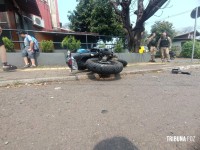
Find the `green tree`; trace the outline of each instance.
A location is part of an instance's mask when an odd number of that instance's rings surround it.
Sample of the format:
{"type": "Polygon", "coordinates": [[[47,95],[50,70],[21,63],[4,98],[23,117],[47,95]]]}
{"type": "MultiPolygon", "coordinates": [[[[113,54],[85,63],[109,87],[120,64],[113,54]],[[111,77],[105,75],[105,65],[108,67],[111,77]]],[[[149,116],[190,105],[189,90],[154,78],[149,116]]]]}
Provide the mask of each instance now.
{"type": "Polygon", "coordinates": [[[2,39],[3,41],[7,52],[15,52],[14,49],[14,44],[11,40],[6,37],[3,37],[2,39]]]}
{"type": "Polygon", "coordinates": [[[47,53],[52,53],[54,50],[54,45],[52,40],[47,41],[49,40],[42,40],[40,44],[40,45],[42,52],[47,53]]]}
{"type": "Polygon", "coordinates": [[[90,32],[94,32],[98,33],[102,35],[107,35],[116,36],[123,35],[124,33],[123,27],[119,17],[116,15],[109,2],[109,0],[79,0],[79,2],[75,10],[73,12],[72,11],[68,17],[71,23],[70,28],[75,31],[90,32]]]}
{"type": "Polygon", "coordinates": [[[76,8],[73,12],[68,12],[71,14],[67,16],[70,21],[71,22],[69,26],[70,28],[71,29],[75,31],[86,32],[90,32],[90,28],[89,30],[91,19],[91,13],[94,7],[93,4],[94,6],[93,0],[78,0],[79,2],[76,8]]]}
{"type": "Polygon", "coordinates": [[[174,29],[173,24],[167,21],[158,21],[152,26],[151,31],[151,33],[156,33],[156,36],[157,40],[159,39],[162,33],[162,32],[166,31],[167,34],[172,40],[173,38],[176,34],[176,33],[174,29]]]}
{"type": "Polygon", "coordinates": [[[76,40],[74,36],[66,36],[63,40],[61,44],[62,47],[67,49],[71,51],[73,51],[79,48],[80,48],[81,44],[82,43],[78,40],[76,40]]]}
{"type": "Polygon", "coordinates": [[[115,46],[114,45],[114,50],[116,53],[120,53],[124,52],[124,48],[123,41],[124,40],[121,39],[117,40],[117,42],[115,46]]]}
{"type": "MultiPolygon", "coordinates": [[[[191,58],[193,46],[193,41],[189,41],[185,43],[184,43],[182,47],[182,50],[180,55],[182,56],[180,57],[191,58]]],[[[198,58],[199,60],[200,56],[200,42],[197,42],[196,40],[195,45],[194,54],[194,58],[198,58]]]]}
{"type": "Polygon", "coordinates": [[[138,52],[141,45],[142,33],[143,33],[145,29],[144,24],[145,26],[145,21],[147,20],[155,14],[167,1],[169,2],[169,0],[152,0],[147,1],[141,0],[109,0],[115,10],[116,14],[119,15],[122,21],[124,29],[126,30],[127,39],[128,43],[128,47],[130,51],[138,52]],[[137,17],[134,25],[131,23],[131,21],[130,17],[135,14],[136,16],[137,17]],[[136,8],[132,8],[134,4],[138,7],[136,8]]]}
{"type": "Polygon", "coordinates": [[[96,32],[102,35],[106,35],[115,36],[124,35],[124,32],[122,24],[119,17],[115,14],[114,10],[110,4],[108,0],[96,0],[93,11],[92,10],[91,16],[90,31],[92,32],[96,32]]]}

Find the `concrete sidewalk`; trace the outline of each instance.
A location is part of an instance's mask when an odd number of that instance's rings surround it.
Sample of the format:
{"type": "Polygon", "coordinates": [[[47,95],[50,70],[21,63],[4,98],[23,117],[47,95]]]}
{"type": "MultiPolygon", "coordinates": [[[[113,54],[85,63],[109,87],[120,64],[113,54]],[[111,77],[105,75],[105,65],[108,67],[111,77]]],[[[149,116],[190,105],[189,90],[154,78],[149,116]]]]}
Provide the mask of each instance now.
{"type": "MultiPolygon", "coordinates": [[[[0,71],[0,87],[9,85],[24,84],[40,83],[45,82],[68,81],[72,81],[92,78],[96,78],[97,77],[93,74],[89,72],[85,71],[75,71],[71,73],[69,68],[66,66],[55,66],[47,67],[43,66],[42,68],[41,66],[37,68],[19,69],[13,72],[6,72],[0,71]]],[[[172,61],[169,63],[161,63],[160,59],[158,59],[156,63],[138,63],[130,64],[125,68],[123,70],[119,75],[124,76],[130,74],[134,74],[152,72],[168,70],[170,72],[171,69],[176,68],[186,69],[193,68],[200,68],[200,60],[195,60],[192,64],[190,59],[176,59],[172,61]]]]}

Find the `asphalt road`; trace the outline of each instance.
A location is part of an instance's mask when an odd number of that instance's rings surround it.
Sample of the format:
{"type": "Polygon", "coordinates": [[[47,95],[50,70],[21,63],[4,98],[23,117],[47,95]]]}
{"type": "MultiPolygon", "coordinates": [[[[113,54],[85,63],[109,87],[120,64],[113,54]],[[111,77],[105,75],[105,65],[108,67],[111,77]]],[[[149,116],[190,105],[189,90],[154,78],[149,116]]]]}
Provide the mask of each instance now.
{"type": "Polygon", "coordinates": [[[0,88],[0,149],[3,150],[199,150],[200,148],[200,83],[200,69],[190,70],[192,74],[188,75],[179,74],[175,75],[169,72],[159,73],[153,73],[127,76],[114,80],[95,80],[73,81],[62,83],[53,83],[30,85],[0,88]],[[186,137],[188,141],[176,142],[176,137],[186,137]]]}

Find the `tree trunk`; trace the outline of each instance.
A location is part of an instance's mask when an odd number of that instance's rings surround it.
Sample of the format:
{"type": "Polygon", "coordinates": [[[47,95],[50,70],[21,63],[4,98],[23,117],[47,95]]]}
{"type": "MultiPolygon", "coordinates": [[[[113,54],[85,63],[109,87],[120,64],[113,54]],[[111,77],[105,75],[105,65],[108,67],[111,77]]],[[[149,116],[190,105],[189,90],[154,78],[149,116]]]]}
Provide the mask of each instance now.
{"type": "Polygon", "coordinates": [[[115,10],[116,14],[117,14],[121,17],[123,25],[127,32],[128,47],[129,51],[134,52],[138,52],[141,45],[142,33],[143,33],[145,29],[144,26],[144,22],[150,18],[164,3],[168,1],[169,0],[149,0],[149,4],[147,6],[145,10],[144,11],[144,6],[143,4],[144,0],[137,0],[138,4],[138,6],[137,10],[133,13],[137,15],[137,18],[136,23],[134,28],[132,28],[132,24],[130,22],[130,5],[132,1],[133,0],[123,0],[120,2],[116,0],[117,1],[110,0],[110,2],[115,10]],[[122,8],[123,9],[119,9],[118,6],[121,6],[122,8]]]}
{"type": "Polygon", "coordinates": [[[137,29],[134,34],[134,48],[133,46],[134,52],[139,52],[139,48],[141,45],[141,37],[142,31],[139,29],[137,29]]]}
{"type": "Polygon", "coordinates": [[[128,44],[128,48],[130,52],[139,52],[139,48],[141,45],[141,37],[142,33],[140,29],[138,29],[136,30],[131,32],[131,34],[127,35],[128,44]]]}

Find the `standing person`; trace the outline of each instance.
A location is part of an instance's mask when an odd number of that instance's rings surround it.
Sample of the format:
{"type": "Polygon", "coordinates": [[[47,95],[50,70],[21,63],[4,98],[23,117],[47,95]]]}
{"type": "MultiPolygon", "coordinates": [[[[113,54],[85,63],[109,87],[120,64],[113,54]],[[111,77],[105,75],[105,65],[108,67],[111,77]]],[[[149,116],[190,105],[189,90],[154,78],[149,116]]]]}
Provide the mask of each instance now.
{"type": "Polygon", "coordinates": [[[167,62],[170,62],[170,58],[169,51],[171,49],[172,43],[171,38],[167,36],[166,32],[163,32],[162,35],[158,41],[157,48],[160,49],[161,54],[161,58],[162,62],[166,62],[165,61],[166,58],[167,62]]]}
{"type": "Polygon", "coordinates": [[[11,65],[7,63],[7,58],[6,51],[2,38],[1,33],[2,35],[2,29],[0,25],[0,52],[1,60],[3,65],[2,69],[3,67],[3,71],[8,71],[17,69],[17,67],[13,65],[11,65]]]}
{"type": "Polygon", "coordinates": [[[148,39],[147,38],[148,47],[150,50],[151,56],[151,60],[148,62],[157,62],[155,60],[155,56],[157,51],[156,44],[156,33],[152,33],[148,39]]]}
{"type": "Polygon", "coordinates": [[[29,35],[28,35],[26,31],[19,31],[20,36],[23,38],[24,38],[24,44],[25,48],[22,51],[22,56],[24,60],[25,64],[24,68],[32,67],[36,67],[35,58],[35,54],[37,50],[38,52],[39,48],[38,41],[33,37],[29,35]],[[30,58],[31,62],[31,66],[29,63],[28,58],[30,58]]]}

